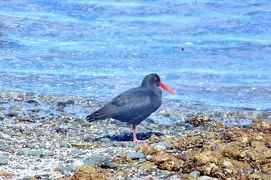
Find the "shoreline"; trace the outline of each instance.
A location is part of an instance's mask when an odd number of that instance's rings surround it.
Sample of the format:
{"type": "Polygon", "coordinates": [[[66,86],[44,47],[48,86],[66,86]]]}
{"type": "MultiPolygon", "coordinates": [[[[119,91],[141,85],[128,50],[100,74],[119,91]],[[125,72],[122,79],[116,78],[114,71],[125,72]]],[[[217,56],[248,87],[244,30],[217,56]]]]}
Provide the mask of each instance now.
{"type": "MultiPolygon", "coordinates": [[[[124,172],[134,174],[134,178],[142,177],[147,179],[153,177],[157,179],[187,177],[196,176],[220,177],[218,170],[213,173],[205,172],[210,167],[200,164],[194,164],[192,169],[188,170],[185,165],[188,161],[182,158],[194,161],[195,156],[190,156],[186,153],[190,151],[200,155],[197,157],[208,156],[202,152],[210,153],[215,157],[216,152],[225,153],[219,151],[225,147],[230,147],[234,145],[233,152],[237,149],[246,152],[246,147],[250,147],[252,151],[258,152],[262,148],[270,149],[270,118],[266,119],[263,127],[267,130],[263,132],[255,122],[261,123],[260,119],[250,120],[248,124],[239,123],[240,119],[231,120],[232,123],[225,123],[209,114],[200,113],[187,115],[180,111],[171,110],[163,106],[149,118],[142,122],[138,127],[139,139],[152,139],[146,143],[139,144],[131,142],[132,136],[130,126],[113,119],[95,122],[90,124],[84,121],[84,116],[101,106],[103,102],[88,101],[71,97],[59,97],[22,93],[7,92],[0,95],[0,138],[0,177],[15,179],[29,179],[33,178],[50,179],[55,179],[63,177],[74,179],[91,174],[98,178],[108,178],[125,179],[124,172]],[[237,138],[226,139],[224,134],[231,133],[234,138],[236,131],[239,137],[245,136],[245,142],[237,138]],[[152,149],[156,153],[150,154],[143,149],[152,149]],[[161,162],[164,156],[170,157],[171,159],[161,162]],[[218,142],[218,144],[210,144],[210,142],[218,142]],[[218,146],[222,148],[213,151],[218,146]],[[258,139],[253,139],[254,136],[259,137],[258,139]],[[196,142],[201,142],[200,147],[196,142]],[[175,167],[174,163],[180,164],[175,167]]],[[[234,155],[221,158],[229,160],[233,167],[243,168],[233,163],[247,163],[245,167],[250,167],[249,173],[243,175],[249,177],[253,173],[258,162],[242,159],[259,157],[246,155],[242,158],[236,159],[234,155]]],[[[261,159],[259,166],[268,169],[258,176],[270,175],[269,167],[264,167],[261,159]]],[[[212,163],[219,169],[223,168],[220,161],[212,159],[212,163]]],[[[233,177],[237,174],[231,169],[227,176],[233,177]]],[[[271,160],[268,153],[264,158],[264,162],[271,160]]]]}

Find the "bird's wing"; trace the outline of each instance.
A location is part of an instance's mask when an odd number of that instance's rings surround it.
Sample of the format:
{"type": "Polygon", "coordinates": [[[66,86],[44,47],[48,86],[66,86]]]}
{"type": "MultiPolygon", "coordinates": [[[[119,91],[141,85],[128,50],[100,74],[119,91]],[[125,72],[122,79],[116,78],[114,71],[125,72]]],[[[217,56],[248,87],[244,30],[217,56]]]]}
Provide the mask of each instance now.
{"type": "Polygon", "coordinates": [[[135,120],[136,121],[140,121],[139,123],[147,117],[154,111],[151,99],[151,92],[145,89],[141,88],[134,88],[124,92],[115,98],[109,104],[113,110],[113,112],[114,112],[112,117],[121,121],[128,122],[134,124],[136,124],[135,120]]]}

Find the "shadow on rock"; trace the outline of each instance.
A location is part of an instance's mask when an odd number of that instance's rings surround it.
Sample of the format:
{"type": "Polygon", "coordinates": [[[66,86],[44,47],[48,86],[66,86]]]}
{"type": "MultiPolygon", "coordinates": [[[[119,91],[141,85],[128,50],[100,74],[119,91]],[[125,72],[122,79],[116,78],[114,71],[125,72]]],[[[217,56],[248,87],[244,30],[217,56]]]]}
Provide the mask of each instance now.
{"type": "MultiPolygon", "coordinates": [[[[133,141],[133,134],[131,133],[127,133],[119,135],[115,135],[109,136],[111,135],[101,137],[99,138],[93,139],[93,141],[133,141]]],[[[139,133],[137,134],[137,138],[140,140],[146,140],[150,138],[152,134],[154,134],[159,137],[164,135],[163,133],[159,132],[146,132],[144,133],[139,133]]]]}

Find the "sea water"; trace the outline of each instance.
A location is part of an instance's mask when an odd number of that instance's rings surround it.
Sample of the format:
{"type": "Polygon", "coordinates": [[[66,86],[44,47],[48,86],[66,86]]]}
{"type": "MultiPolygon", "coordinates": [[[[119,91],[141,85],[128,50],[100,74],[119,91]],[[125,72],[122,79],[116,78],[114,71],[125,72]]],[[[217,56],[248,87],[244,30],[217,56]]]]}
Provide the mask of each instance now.
{"type": "Polygon", "coordinates": [[[171,102],[190,110],[204,111],[208,109],[214,109],[269,112],[271,111],[271,4],[269,0],[250,0],[246,1],[228,0],[132,0],[126,1],[120,0],[0,0],[0,90],[12,90],[50,95],[88,96],[98,100],[107,101],[122,92],[133,87],[139,86],[144,76],[150,73],[158,73],[164,83],[177,93],[175,97],[163,91],[164,102],[171,102]]]}

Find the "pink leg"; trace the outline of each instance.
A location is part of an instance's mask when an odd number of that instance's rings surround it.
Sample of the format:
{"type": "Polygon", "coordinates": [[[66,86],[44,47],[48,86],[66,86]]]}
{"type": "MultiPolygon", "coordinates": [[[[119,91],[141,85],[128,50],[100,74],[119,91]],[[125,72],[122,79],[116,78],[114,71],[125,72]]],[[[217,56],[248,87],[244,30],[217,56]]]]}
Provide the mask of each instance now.
{"type": "Polygon", "coordinates": [[[146,142],[146,140],[138,140],[136,134],[137,134],[136,130],[136,126],[133,126],[133,131],[132,129],[133,133],[133,141],[134,143],[139,142],[146,142]]]}

